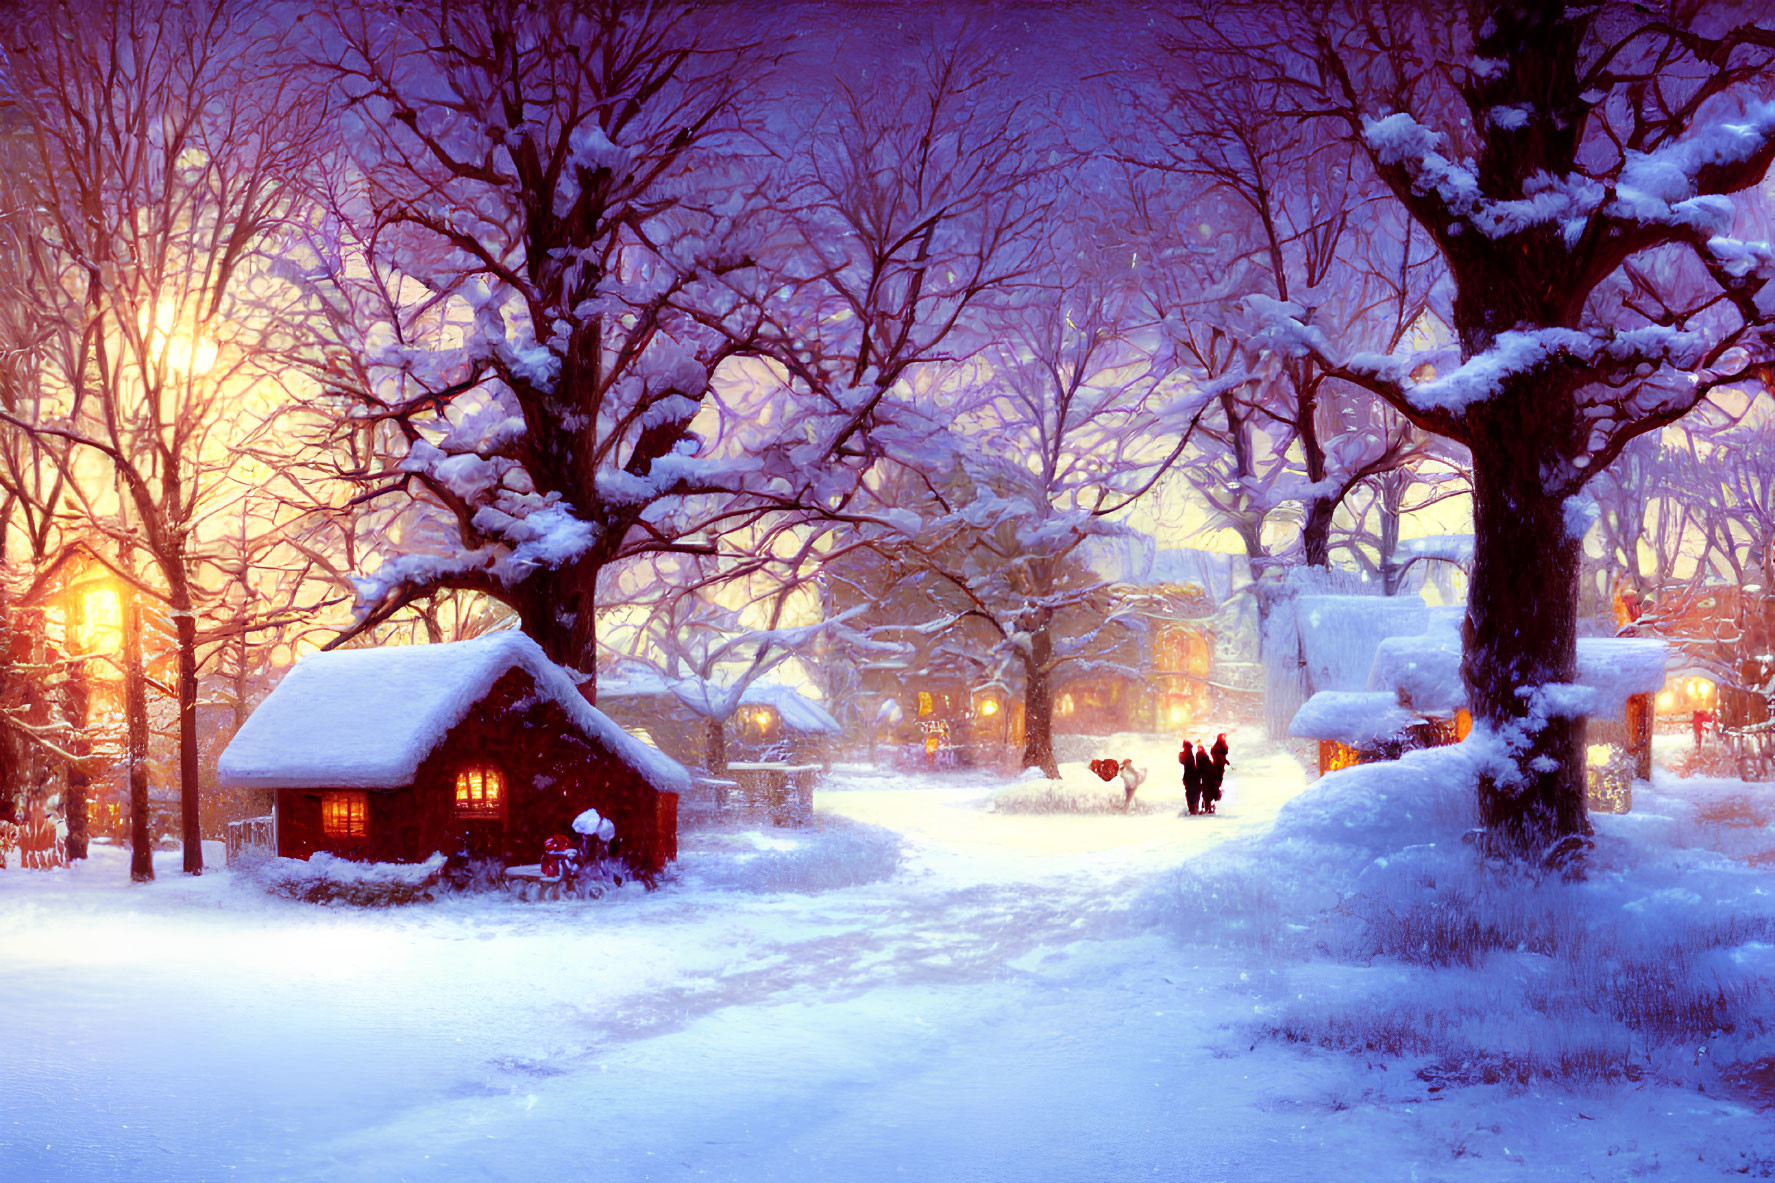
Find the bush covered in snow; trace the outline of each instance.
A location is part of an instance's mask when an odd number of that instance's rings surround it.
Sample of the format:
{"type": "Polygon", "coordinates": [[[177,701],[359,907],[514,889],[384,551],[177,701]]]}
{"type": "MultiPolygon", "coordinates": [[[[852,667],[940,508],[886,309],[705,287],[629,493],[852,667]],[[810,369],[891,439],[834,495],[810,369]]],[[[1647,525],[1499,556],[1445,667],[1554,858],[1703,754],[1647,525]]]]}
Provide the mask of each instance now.
{"type": "Polygon", "coordinates": [[[792,831],[743,832],[726,836],[704,835],[704,850],[681,850],[678,873],[708,887],[762,893],[788,892],[812,893],[888,880],[899,871],[904,856],[901,836],[884,828],[822,816],[816,826],[792,831]]]}
{"type": "Polygon", "coordinates": [[[246,873],[273,895],[312,903],[340,903],[370,907],[408,904],[432,900],[439,886],[445,860],[440,853],[418,864],[374,863],[355,862],[322,852],[314,854],[307,861],[280,857],[253,862],[246,873]]]}
{"type": "Polygon", "coordinates": [[[1468,749],[1457,747],[1409,754],[1404,760],[1335,773],[1285,808],[1272,834],[1182,871],[1154,902],[1162,922],[1188,941],[1263,951],[1269,964],[1259,1029],[1267,1035],[1324,1047],[1418,1058],[1425,1080],[1473,1082],[1656,1077],[1705,1086],[1775,1054],[1775,901],[1767,871],[1725,855],[1705,809],[1671,794],[1679,785],[1637,794],[1634,814],[1596,818],[1598,835],[1583,877],[1571,880],[1534,867],[1485,861],[1461,836],[1472,827],[1475,770],[1468,749]]]}
{"type": "MultiPolygon", "coordinates": [[[[1125,795],[1122,781],[1099,782],[1093,774],[1087,779],[1074,778],[1057,780],[1034,778],[1023,780],[999,792],[993,797],[990,808],[995,812],[1009,814],[1123,814],[1125,795]]],[[[1166,806],[1143,800],[1139,793],[1125,812],[1136,814],[1176,812],[1176,802],[1166,806]]]]}

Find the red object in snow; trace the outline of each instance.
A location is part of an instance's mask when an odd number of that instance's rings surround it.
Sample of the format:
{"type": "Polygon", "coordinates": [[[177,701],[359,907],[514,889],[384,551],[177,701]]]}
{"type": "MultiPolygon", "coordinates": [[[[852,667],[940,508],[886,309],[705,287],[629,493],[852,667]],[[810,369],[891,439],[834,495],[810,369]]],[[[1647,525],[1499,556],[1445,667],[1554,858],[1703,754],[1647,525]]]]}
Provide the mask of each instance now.
{"type": "Polygon", "coordinates": [[[1113,780],[1120,773],[1120,765],[1116,759],[1098,759],[1090,762],[1089,767],[1095,773],[1105,782],[1113,780]]]}
{"type": "Polygon", "coordinates": [[[576,845],[573,839],[565,835],[556,834],[545,840],[544,851],[540,864],[540,870],[544,880],[559,880],[576,869],[577,859],[576,845]]]}

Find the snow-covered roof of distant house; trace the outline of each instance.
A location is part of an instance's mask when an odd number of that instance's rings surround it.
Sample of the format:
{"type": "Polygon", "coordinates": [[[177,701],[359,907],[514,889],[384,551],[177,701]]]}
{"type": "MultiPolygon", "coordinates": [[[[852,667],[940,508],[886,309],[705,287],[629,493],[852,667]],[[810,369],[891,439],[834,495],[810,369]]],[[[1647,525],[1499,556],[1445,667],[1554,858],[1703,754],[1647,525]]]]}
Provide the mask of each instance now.
{"type": "Polygon", "coordinates": [[[775,708],[782,724],[788,729],[806,734],[836,735],[842,731],[841,724],[818,703],[791,687],[776,683],[753,683],[742,693],[739,701],[743,705],[769,706],[775,708]]]}
{"type": "Polygon", "coordinates": [[[587,702],[567,672],[549,660],[534,641],[518,632],[503,632],[463,642],[341,650],[313,654],[297,663],[249,718],[220,758],[219,778],[228,787],[285,788],[322,787],[381,789],[411,785],[419,766],[508,670],[522,669],[531,676],[540,695],[561,707],[583,735],[628,763],[658,790],[681,792],[690,786],[686,771],[669,757],[628,734],[587,702]]]}
{"type": "MultiPolygon", "coordinates": [[[[1466,692],[1460,676],[1461,644],[1459,633],[1444,623],[1419,635],[1387,638],[1378,646],[1368,687],[1372,692],[1404,692],[1415,710],[1431,714],[1448,714],[1466,705],[1466,692]]],[[[1591,718],[1624,720],[1627,699],[1634,695],[1657,692],[1664,685],[1667,650],[1662,641],[1633,638],[1580,638],[1577,642],[1578,665],[1576,683],[1593,691],[1596,699],[1587,714],[1591,718]]]]}
{"type": "Polygon", "coordinates": [[[1415,710],[1433,714],[1450,714],[1466,705],[1466,692],[1460,675],[1461,643],[1459,632],[1442,622],[1417,635],[1388,637],[1382,640],[1376,650],[1368,685],[1369,690],[1402,694],[1415,710]]]}
{"type": "Polygon", "coordinates": [[[1302,595],[1293,600],[1296,625],[1306,666],[1307,684],[1313,691],[1366,691],[1378,646],[1385,638],[1422,633],[1430,622],[1429,610],[1420,596],[1341,595],[1302,595]]]}
{"type": "Polygon", "coordinates": [[[672,691],[666,680],[655,670],[650,667],[633,663],[625,663],[612,669],[598,672],[596,687],[599,698],[655,698],[670,695],[672,691]]]}
{"type": "Polygon", "coordinates": [[[1668,651],[1665,642],[1655,639],[1602,637],[1577,639],[1577,684],[1594,689],[1597,698],[1589,717],[1620,720],[1625,718],[1627,700],[1637,694],[1654,694],[1663,688],[1668,651]]]}
{"type": "Polygon", "coordinates": [[[1392,692],[1322,691],[1311,696],[1296,714],[1289,728],[1290,735],[1299,738],[1334,740],[1353,747],[1360,746],[1391,736],[1422,720],[1421,713],[1399,707],[1392,692]]]}

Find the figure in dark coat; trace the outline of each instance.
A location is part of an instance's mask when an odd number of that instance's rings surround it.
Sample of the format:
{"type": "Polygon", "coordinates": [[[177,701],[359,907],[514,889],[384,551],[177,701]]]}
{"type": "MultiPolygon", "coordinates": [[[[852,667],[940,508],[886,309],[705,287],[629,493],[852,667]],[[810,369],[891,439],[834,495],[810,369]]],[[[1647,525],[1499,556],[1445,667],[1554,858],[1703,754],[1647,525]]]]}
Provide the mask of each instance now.
{"type": "Polygon", "coordinates": [[[1201,790],[1202,812],[1206,814],[1213,813],[1215,800],[1213,784],[1214,766],[1211,759],[1208,745],[1197,742],[1196,748],[1196,761],[1201,790]]]}
{"type": "Polygon", "coordinates": [[[1196,759],[1192,744],[1188,741],[1184,741],[1179,756],[1185,789],[1188,815],[1196,815],[1199,811],[1202,789],[1201,771],[1196,759]]]}
{"type": "Polygon", "coordinates": [[[1225,734],[1220,732],[1215,743],[1209,751],[1211,762],[1204,784],[1204,796],[1207,803],[1207,812],[1214,812],[1216,803],[1222,798],[1222,790],[1226,769],[1231,766],[1227,758],[1229,750],[1225,734]]]}

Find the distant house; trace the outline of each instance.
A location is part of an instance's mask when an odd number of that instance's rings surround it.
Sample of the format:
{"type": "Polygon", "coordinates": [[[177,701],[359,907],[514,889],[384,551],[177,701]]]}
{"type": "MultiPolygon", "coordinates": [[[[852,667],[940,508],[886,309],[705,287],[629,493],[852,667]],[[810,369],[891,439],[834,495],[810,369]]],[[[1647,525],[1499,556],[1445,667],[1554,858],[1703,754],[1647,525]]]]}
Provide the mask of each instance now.
{"type": "Polygon", "coordinates": [[[830,747],[843,731],[837,720],[818,702],[790,686],[772,682],[755,682],[742,692],[736,712],[736,742],[743,750],[754,750],[761,754],[772,752],[799,762],[819,758],[830,759],[830,747]]]}
{"type": "MultiPolygon", "coordinates": [[[[829,747],[844,729],[820,703],[795,688],[776,682],[758,681],[743,689],[728,724],[726,739],[728,759],[758,759],[768,752],[798,760],[829,759],[829,747]]],[[[646,735],[657,747],[691,764],[701,763],[705,756],[707,721],[685,703],[671,683],[654,670],[636,663],[625,663],[599,675],[598,700],[601,709],[625,727],[646,735]]],[[[696,683],[680,683],[694,695],[696,683]]]]}
{"type": "MultiPolygon", "coordinates": [[[[1364,690],[1325,690],[1311,696],[1294,718],[1289,734],[1319,741],[1320,774],[1354,764],[1397,757],[1402,751],[1457,742],[1469,733],[1472,723],[1460,674],[1461,644],[1458,632],[1445,617],[1421,633],[1383,638],[1376,646],[1364,690]]],[[[1623,777],[1650,778],[1652,699],[1664,682],[1667,647],[1656,640],[1621,638],[1579,638],[1576,685],[1588,694],[1587,756],[1593,809],[1623,813],[1631,802],[1624,785],[1614,783],[1610,770],[1620,764],[1623,777]]]]}
{"type": "MultiPolygon", "coordinates": [[[[1219,712],[1242,679],[1224,666],[1220,638],[1238,631],[1248,581],[1241,556],[1195,549],[1160,547],[1150,535],[1131,532],[1092,539],[1080,550],[1094,572],[1110,583],[1109,598],[1117,611],[1136,628],[1108,628],[1096,644],[1057,671],[1054,684],[1055,732],[1172,731],[1219,712]]],[[[1256,684],[1247,689],[1255,700],[1256,684]]]]}
{"type": "Polygon", "coordinates": [[[1775,697],[1775,612],[1775,598],[1758,585],[1705,585],[1694,588],[1664,591],[1655,601],[1625,590],[1617,594],[1614,605],[1617,623],[1624,635],[1668,640],[1674,653],[1669,680],[1656,700],[1657,713],[1687,720],[1697,709],[1716,713],[1721,728],[1729,730],[1767,725],[1775,697]]]}
{"type": "Polygon", "coordinates": [[[523,634],[507,632],[455,643],[345,650],[314,654],[297,663],[255,711],[219,759],[219,780],[227,787],[275,790],[276,851],[300,859],[320,850],[355,859],[410,862],[466,845],[476,853],[518,863],[536,862],[547,837],[566,830],[579,812],[593,807],[617,826],[612,849],[640,873],[655,873],[676,855],[676,806],[689,778],[677,763],[623,731],[586,701],[570,677],[523,634]]]}

